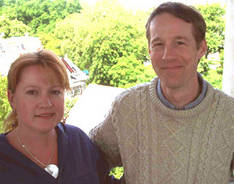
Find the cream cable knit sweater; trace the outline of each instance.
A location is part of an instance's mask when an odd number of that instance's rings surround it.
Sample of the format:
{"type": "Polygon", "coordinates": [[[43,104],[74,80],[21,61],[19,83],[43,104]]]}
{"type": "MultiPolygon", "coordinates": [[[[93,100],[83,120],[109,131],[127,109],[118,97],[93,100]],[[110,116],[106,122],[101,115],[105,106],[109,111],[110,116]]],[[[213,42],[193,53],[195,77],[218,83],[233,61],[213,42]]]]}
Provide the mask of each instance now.
{"type": "Polygon", "coordinates": [[[116,100],[112,108],[105,121],[100,125],[91,131],[90,135],[93,140],[107,155],[111,166],[121,165],[121,158],[125,171],[125,179],[127,184],[227,184],[230,177],[230,165],[234,151],[234,99],[215,89],[208,83],[208,90],[205,99],[198,105],[194,108],[189,110],[172,110],[166,107],[161,103],[156,94],[156,89],[157,77],[149,83],[145,84],[130,89],[121,94],[116,100]]]}

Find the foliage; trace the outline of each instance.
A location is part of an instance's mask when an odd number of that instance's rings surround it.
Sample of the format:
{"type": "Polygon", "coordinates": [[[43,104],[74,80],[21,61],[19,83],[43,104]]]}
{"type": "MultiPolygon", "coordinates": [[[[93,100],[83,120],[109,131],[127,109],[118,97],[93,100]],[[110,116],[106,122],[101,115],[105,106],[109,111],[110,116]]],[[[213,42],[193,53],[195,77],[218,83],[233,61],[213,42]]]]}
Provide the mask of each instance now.
{"type": "Polygon", "coordinates": [[[4,38],[6,38],[14,36],[19,36],[26,35],[24,34],[30,32],[31,28],[24,24],[22,22],[15,19],[16,20],[11,20],[6,16],[0,16],[0,33],[4,33],[3,39],[4,38]]]}
{"type": "Polygon", "coordinates": [[[51,50],[55,53],[60,56],[62,55],[60,49],[61,51],[60,46],[62,41],[58,39],[53,35],[55,34],[50,33],[46,33],[40,32],[42,33],[38,33],[37,36],[39,37],[42,44],[45,49],[51,50]]]}
{"type": "Polygon", "coordinates": [[[122,167],[116,167],[112,169],[110,173],[110,175],[113,175],[116,179],[120,179],[123,175],[124,171],[124,168],[122,167]]]}
{"type": "Polygon", "coordinates": [[[151,69],[145,66],[140,65],[138,60],[136,59],[134,55],[129,55],[131,56],[123,57],[124,58],[121,57],[117,59],[117,65],[116,63],[113,67],[112,66],[108,72],[111,76],[112,81],[111,79],[110,84],[113,86],[118,86],[124,88],[128,88],[136,85],[137,84],[145,82],[147,80],[152,79],[155,75],[155,74],[152,68],[151,69]]]}
{"type": "Polygon", "coordinates": [[[2,128],[3,122],[6,118],[7,114],[10,112],[11,108],[8,102],[7,93],[7,81],[6,77],[4,77],[0,75],[0,133],[2,132],[2,128]]]}
{"type": "MultiPolygon", "coordinates": [[[[119,6],[114,0],[110,1],[106,1],[104,0],[96,4],[96,6],[91,8],[84,7],[80,14],[74,14],[69,16],[64,20],[59,22],[56,26],[54,37],[60,41],[55,41],[57,53],[61,55],[67,54],[80,68],[89,70],[90,78],[90,82],[101,84],[127,88],[136,84],[150,80],[155,75],[152,69],[148,72],[144,66],[143,63],[148,60],[147,46],[147,42],[145,38],[145,32],[144,27],[147,17],[146,13],[140,12],[134,13],[126,11],[123,7],[119,6]]],[[[211,79],[210,75],[215,75],[220,79],[222,74],[223,66],[223,59],[220,54],[216,60],[219,64],[217,74],[214,72],[209,72],[214,65],[213,61],[209,59],[209,56],[217,52],[222,53],[224,45],[224,21],[223,17],[225,12],[221,6],[216,4],[209,5],[197,6],[206,19],[207,25],[207,33],[208,51],[206,56],[200,60],[199,71],[207,78],[211,79]]]]}
{"type": "MultiPolygon", "coordinates": [[[[210,55],[209,59],[205,59],[203,60],[205,64],[206,63],[209,63],[209,65],[207,64],[207,67],[209,67],[205,75],[203,72],[203,77],[211,84],[216,88],[221,90],[222,88],[222,81],[223,67],[224,53],[223,51],[219,53],[216,53],[212,58],[210,55]]],[[[202,69],[199,64],[199,66],[198,71],[202,70],[202,69]]]]}
{"type": "Polygon", "coordinates": [[[71,109],[76,103],[78,99],[78,97],[74,97],[72,98],[68,96],[66,96],[65,98],[65,102],[64,117],[65,121],[68,116],[71,109]]]}
{"type": "Polygon", "coordinates": [[[199,70],[208,81],[216,87],[220,89],[221,89],[221,85],[223,68],[223,61],[224,39],[224,29],[225,21],[224,19],[225,9],[218,4],[212,4],[208,5],[201,5],[197,7],[205,19],[207,25],[207,29],[206,38],[208,46],[208,50],[206,56],[202,58],[199,64],[199,70]],[[214,59],[210,59],[211,56],[216,54],[216,58],[214,59]],[[212,69],[216,67],[216,70],[212,69]]]}
{"type": "Polygon", "coordinates": [[[56,39],[63,40],[60,46],[62,55],[63,54],[67,53],[70,58],[83,70],[85,69],[89,70],[90,82],[106,85],[109,85],[119,87],[129,87],[137,83],[151,80],[153,76],[145,72],[144,62],[148,60],[147,43],[145,35],[144,25],[147,13],[139,12],[135,14],[126,10],[115,1],[103,1],[102,4],[98,4],[94,7],[86,8],[83,9],[80,14],[74,14],[69,16],[64,20],[58,23],[55,30],[56,39]]]}
{"type": "Polygon", "coordinates": [[[209,74],[203,77],[208,81],[209,81],[209,82],[213,87],[221,90],[222,88],[222,75],[218,74],[216,70],[214,69],[210,69],[208,73],[209,74]]]}
{"type": "Polygon", "coordinates": [[[7,15],[12,19],[16,19],[31,27],[33,33],[44,32],[49,32],[53,29],[55,25],[57,20],[63,19],[69,14],[80,11],[81,7],[78,0],[38,0],[3,0],[0,4],[1,5],[2,13],[7,15]]]}
{"type": "Polygon", "coordinates": [[[206,22],[207,26],[207,31],[206,38],[208,46],[207,56],[208,55],[211,53],[214,53],[219,52],[224,49],[224,32],[225,22],[224,17],[225,13],[225,9],[218,4],[213,4],[209,5],[201,5],[197,7],[203,16],[206,22]]]}
{"type": "MultiPolygon", "coordinates": [[[[3,13],[7,13],[10,18],[16,18],[33,27],[33,32],[37,32],[37,36],[39,36],[45,48],[52,50],[57,54],[61,56],[68,54],[68,57],[79,67],[83,70],[89,70],[90,82],[107,85],[126,88],[142,82],[149,81],[155,75],[151,67],[145,67],[144,62],[148,60],[147,42],[145,36],[145,31],[144,26],[148,16],[148,12],[132,12],[128,11],[119,5],[116,0],[106,0],[100,1],[93,7],[85,6],[81,9],[78,0],[72,0],[68,1],[62,0],[48,0],[23,0],[19,1],[15,0],[1,0],[0,4],[3,13]],[[52,30],[56,23],[56,27],[54,31],[52,30]]],[[[219,83],[222,75],[223,67],[224,27],[224,8],[217,4],[210,4],[197,7],[201,12],[206,20],[207,26],[207,32],[206,36],[208,45],[208,51],[206,56],[200,60],[199,70],[204,77],[215,83],[219,83]],[[216,53],[220,53],[216,59],[210,59],[210,56],[216,53]],[[212,80],[217,77],[217,80],[212,80]]],[[[220,83],[215,86],[221,86],[220,83]]]]}

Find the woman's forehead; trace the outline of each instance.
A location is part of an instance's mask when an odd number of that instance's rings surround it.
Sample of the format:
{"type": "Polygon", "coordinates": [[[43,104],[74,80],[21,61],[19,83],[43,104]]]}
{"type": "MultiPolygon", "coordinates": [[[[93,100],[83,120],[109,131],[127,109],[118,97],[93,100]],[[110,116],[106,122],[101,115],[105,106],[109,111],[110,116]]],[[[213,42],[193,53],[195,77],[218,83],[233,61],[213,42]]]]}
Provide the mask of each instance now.
{"type": "Polygon", "coordinates": [[[31,65],[33,66],[28,66],[23,69],[20,74],[19,82],[22,81],[24,81],[34,83],[32,82],[37,83],[37,81],[42,81],[46,82],[50,84],[56,84],[60,83],[58,73],[54,71],[55,70],[49,67],[46,67],[38,65],[31,65]]]}

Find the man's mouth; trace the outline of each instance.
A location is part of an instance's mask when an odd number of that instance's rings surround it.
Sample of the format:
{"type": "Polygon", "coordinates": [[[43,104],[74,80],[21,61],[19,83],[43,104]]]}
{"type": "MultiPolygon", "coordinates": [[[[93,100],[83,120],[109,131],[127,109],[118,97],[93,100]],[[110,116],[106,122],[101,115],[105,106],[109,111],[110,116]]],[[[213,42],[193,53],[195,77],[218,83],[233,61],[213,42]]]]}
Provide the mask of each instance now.
{"type": "Polygon", "coordinates": [[[184,67],[182,66],[176,65],[178,66],[166,66],[161,68],[164,70],[172,70],[170,71],[176,70],[180,70],[184,67]]]}

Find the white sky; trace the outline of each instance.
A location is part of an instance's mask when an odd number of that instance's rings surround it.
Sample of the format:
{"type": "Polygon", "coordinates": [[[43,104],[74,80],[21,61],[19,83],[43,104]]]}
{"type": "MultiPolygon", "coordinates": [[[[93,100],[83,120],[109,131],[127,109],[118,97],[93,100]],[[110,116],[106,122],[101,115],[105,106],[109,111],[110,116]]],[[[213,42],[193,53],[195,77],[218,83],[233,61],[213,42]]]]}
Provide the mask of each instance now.
{"type": "MultiPolygon", "coordinates": [[[[164,2],[168,2],[170,0],[117,0],[127,8],[131,9],[136,10],[136,9],[147,10],[151,8],[155,7],[160,4],[164,2]]],[[[177,2],[181,2],[187,4],[192,5],[196,4],[217,3],[225,4],[226,2],[226,0],[176,0],[177,2]]],[[[96,3],[94,2],[100,1],[98,0],[83,0],[85,2],[89,2],[87,3],[91,5],[96,3]]]]}

